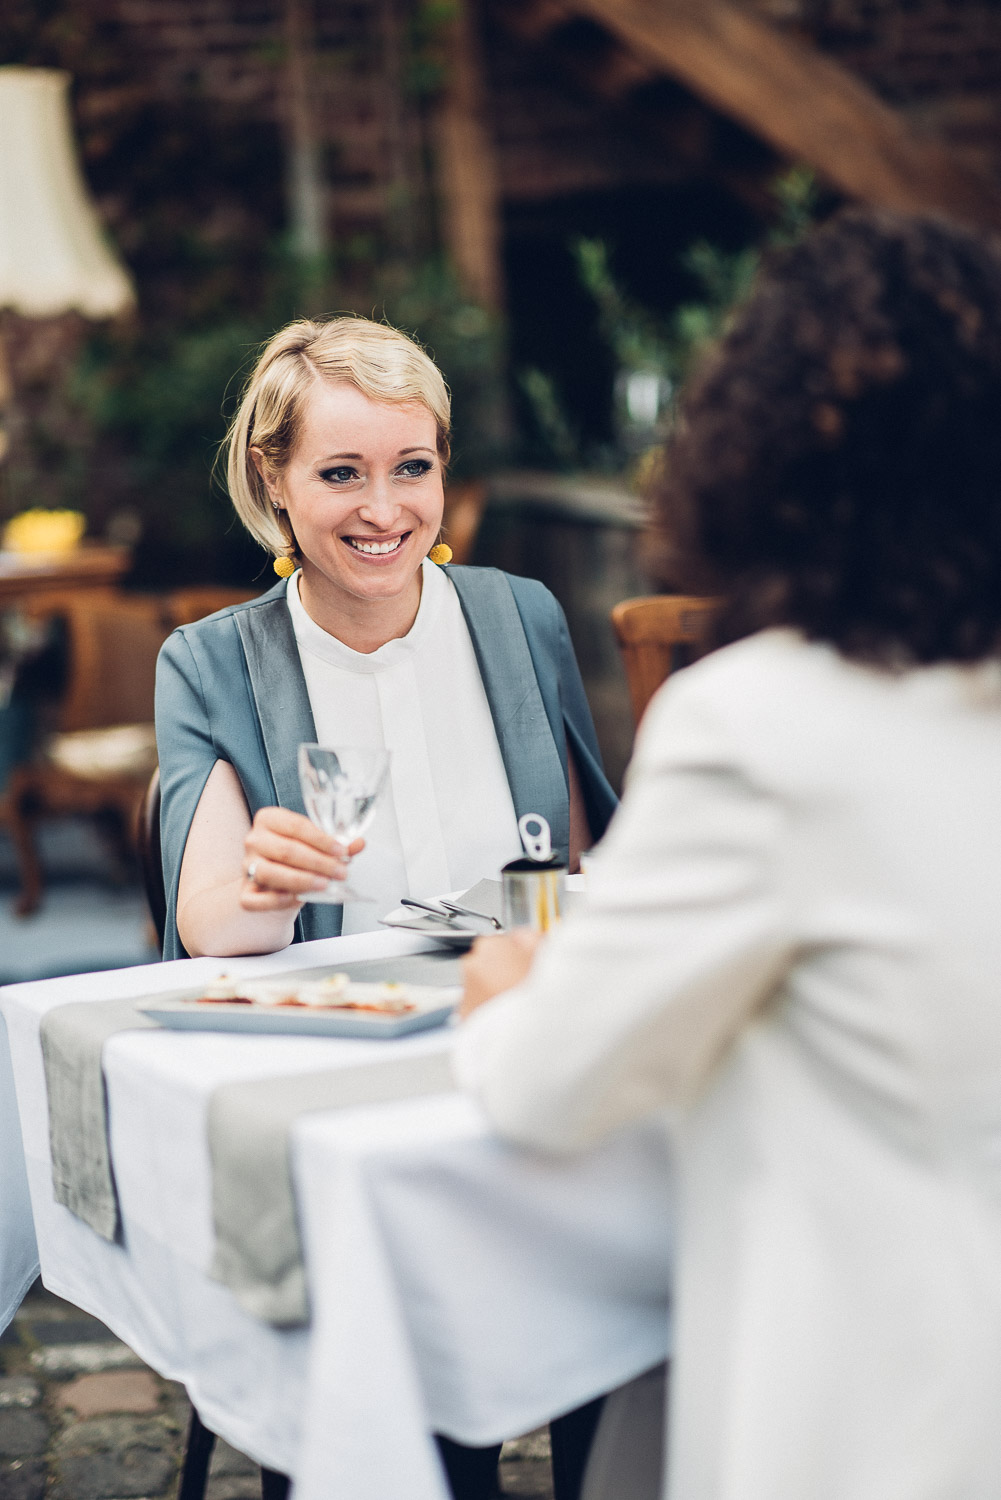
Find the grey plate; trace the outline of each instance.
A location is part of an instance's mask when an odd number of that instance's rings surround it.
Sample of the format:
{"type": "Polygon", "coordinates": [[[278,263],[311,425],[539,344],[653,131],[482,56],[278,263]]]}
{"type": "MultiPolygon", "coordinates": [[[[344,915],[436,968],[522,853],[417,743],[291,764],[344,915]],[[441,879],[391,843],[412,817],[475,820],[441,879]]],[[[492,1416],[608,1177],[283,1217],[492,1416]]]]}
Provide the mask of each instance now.
{"type": "Polygon", "coordinates": [[[453,924],[446,924],[432,917],[420,917],[416,913],[399,918],[392,912],[379,920],[382,924],[394,929],[411,931],[432,939],[458,951],[467,950],[477,937],[492,930],[486,921],[475,929],[458,925],[460,918],[453,924]]]}
{"type": "Polygon", "coordinates": [[[166,1028],[175,1030],[338,1037],[392,1038],[443,1025],[448,1021],[460,997],[461,990],[450,987],[427,997],[427,1003],[415,1012],[385,1016],[372,1013],[321,1011],[305,1008],[199,1003],[195,1000],[152,1000],[136,1007],[166,1028]]]}

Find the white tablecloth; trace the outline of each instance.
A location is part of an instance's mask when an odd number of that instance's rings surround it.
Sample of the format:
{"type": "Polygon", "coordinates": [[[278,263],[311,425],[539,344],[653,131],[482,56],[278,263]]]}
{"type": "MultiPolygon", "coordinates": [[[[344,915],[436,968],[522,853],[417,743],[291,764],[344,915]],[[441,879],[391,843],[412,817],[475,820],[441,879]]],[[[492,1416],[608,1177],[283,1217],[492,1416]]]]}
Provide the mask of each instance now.
{"type": "Polygon", "coordinates": [[[9,1054],[4,1023],[0,1015],[0,1334],[7,1327],[29,1286],[38,1273],[38,1260],[9,1054]]]}
{"type": "Polygon", "coordinates": [[[467,1443],[484,1444],[523,1432],[616,1386],[664,1359],[667,1351],[671,1212],[663,1135],[651,1126],[570,1163],[529,1157],[495,1142],[475,1104],[459,1095],[310,1118],[297,1127],[295,1167],[305,1231],[314,1323],[296,1499],[446,1500],[428,1433],[440,1430],[467,1443]]]}
{"type": "Polygon", "coordinates": [[[545,1162],[492,1142],[474,1104],[460,1096],[441,1096],[303,1118],[293,1134],[293,1168],[300,1200],[314,1319],[311,1330],[276,1331],[252,1319],[207,1274],[212,1242],[205,1113],[212,1090],[226,1081],[354,1064],[396,1050],[450,1046],[446,1031],[392,1043],[147,1032],[119,1033],[105,1048],[112,1151],[124,1225],[124,1245],[108,1245],[52,1199],[39,1021],[51,1005],[172,989],[220,971],[272,971],[417,950],[422,943],[394,932],[318,942],[265,959],[203,960],[16,986],[0,991],[8,1028],[43,1277],[51,1289],[98,1316],[160,1373],[185,1383],[206,1424],[263,1463],[296,1476],[296,1500],[443,1500],[446,1494],[428,1434],[434,1428],[471,1443],[514,1435],[663,1359],[666,1350],[670,1213],[662,1136],[652,1125],[575,1162],[545,1162]]]}

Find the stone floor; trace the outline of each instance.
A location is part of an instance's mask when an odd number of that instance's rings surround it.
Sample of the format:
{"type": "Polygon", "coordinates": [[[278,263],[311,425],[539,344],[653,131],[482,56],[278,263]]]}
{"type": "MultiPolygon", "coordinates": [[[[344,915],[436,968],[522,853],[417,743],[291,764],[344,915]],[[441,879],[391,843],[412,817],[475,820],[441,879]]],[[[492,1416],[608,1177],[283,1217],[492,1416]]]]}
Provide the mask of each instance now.
{"type": "MultiPolygon", "coordinates": [[[[173,1500],[190,1410],[183,1388],[156,1375],[97,1320],[36,1286],[25,1300],[13,1324],[0,1339],[0,1500],[173,1500]]],[[[548,1435],[540,1431],[505,1445],[500,1470],[501,1494],[551,1500],[548,1435]]],[[[220,1441],[214,1451],[206,1500],[259,1500],[260,1472],[251,1460],[220,1441]]]]}
{"type": "Polygon", "coordinates": [[[0,829],[0,984],[153,962],[158,958],[137,873],[122,871],[113,864],[90,821],[65,819],[42,824],[39,841],[46,881],[40,910],[25,919],[15,915],[18,882],[16,861],[10,838],[0,829]]]}

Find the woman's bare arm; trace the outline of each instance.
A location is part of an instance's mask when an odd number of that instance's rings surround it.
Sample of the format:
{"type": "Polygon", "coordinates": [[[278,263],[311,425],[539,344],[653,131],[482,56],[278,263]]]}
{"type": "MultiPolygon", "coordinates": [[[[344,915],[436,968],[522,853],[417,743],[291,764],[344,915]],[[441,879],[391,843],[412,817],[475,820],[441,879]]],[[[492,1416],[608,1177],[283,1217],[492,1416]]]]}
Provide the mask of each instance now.
{"type": "Polygon", "coordinates": [[[239,780],[231,764],[219,759],[212,768],[192,820],[182,859],[177,906],[177,926],[184,947],[191,956],[229,956],[276,951],[290,944],[303,893],[322,888],[328,879],[342,877],[347,866],[334,853],[336,844],[300,814],[274,807],[259,810],[252,822],[239,780]],[[255,876],[252,882],[245,873],[252,862],[255,876]]]}

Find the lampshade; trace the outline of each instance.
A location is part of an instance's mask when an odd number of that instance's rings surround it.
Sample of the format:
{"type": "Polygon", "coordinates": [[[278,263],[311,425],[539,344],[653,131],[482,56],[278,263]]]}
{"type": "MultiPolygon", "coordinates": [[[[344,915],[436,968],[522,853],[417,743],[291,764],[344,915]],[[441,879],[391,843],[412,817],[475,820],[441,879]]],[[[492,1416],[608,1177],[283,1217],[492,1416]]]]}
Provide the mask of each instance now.
{"type": "Polygon", "coordinates": [[[69,75],[63,71],[8,66],[0,67],[0,306],[29,317],[47,317],[75,310],[91,318],[104,318],[122,311],[136,300],[131,281],[106,239],[82,175],[73,136],[68,100],[69,75]]]}

